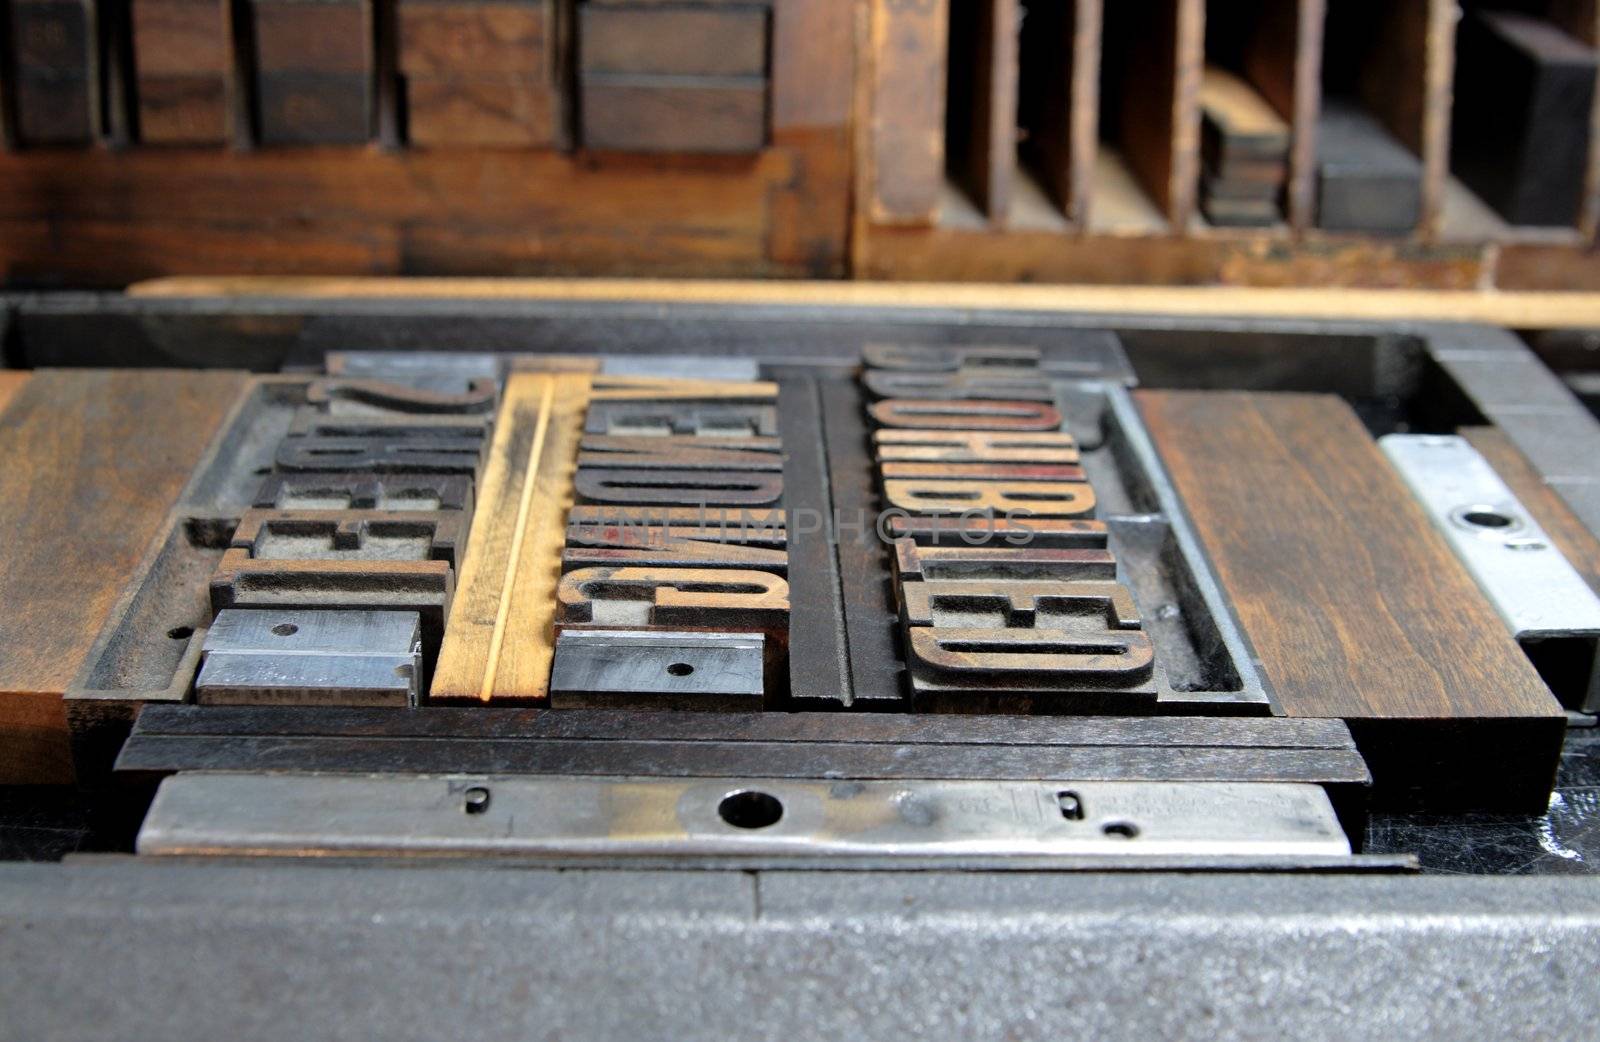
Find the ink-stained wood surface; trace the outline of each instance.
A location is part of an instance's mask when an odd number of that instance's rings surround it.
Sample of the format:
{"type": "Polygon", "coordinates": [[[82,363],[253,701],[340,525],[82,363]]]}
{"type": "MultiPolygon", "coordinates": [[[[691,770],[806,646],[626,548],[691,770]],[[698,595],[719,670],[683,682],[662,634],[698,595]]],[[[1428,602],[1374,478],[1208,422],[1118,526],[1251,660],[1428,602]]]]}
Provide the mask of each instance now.
{"type": "Polygon", "coordinates": [[[62,695],[77,673],[99,629],[244,384],[245,374],[219,371],[44,371],[25,381],[0,416],[0,634],[0,783],[66,781],[72,776],[62,695]]]}
{"type": "Polygon", "coordinates": [[[1137,394],[1143,416],[1287,715],[1343,718],[1350,724],[1388,798],[1442,805],[1472,790],[1508,805],[1536,806],[1549,789],[1564,726],[1561,710],[1491,607],[1345,403],[1329,395],[1147,391],[1137,394]],[[1479,774],[1484,756],[1495,757],[1493,785],[1479,774]]]}
{"type": "Polygon", "coordinates": [[[429,697],[436,702],[477,702],[546,699],[554,644],[553,623],[567,511],[573,500],[572,476],[591,386],[586,374],[516,372],[507,379],[489,458],[478,493],[476,514],[429,697]]]}

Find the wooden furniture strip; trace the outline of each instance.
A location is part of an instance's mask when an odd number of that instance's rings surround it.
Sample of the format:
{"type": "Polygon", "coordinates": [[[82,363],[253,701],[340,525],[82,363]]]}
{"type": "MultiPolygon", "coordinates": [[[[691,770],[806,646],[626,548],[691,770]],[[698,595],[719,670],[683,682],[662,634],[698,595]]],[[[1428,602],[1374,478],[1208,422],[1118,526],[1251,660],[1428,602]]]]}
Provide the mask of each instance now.
{"type": "Polygon", "coordinates": [[[574,279],[227,276],[186,276],[155,279],[135,284],[127,290],[133,296],[183,298],[258,296],[310,299],[448,299],[613,301],[925,308],[983,308],[1046,312],[1157,313],[1190,317],[1235,317],[1478,322],[1520,329],[1585,329],[1600,326],[1600,293],[1455,291],[1378,289],[1354,294],[1337,289],[1109,285],[1101,286],[738,280],[574,279]]]}
{"type": "Polygon", "coordinates": [[[77,673],[101,626],[245,383],[245,374],[227,371],[102,370],[43,371],[20,383],[0,418],[0,562],[0,738],[0,783],[63,782],[73,776],[61,697],[77,673]]]}
{"type": "Polygon", "coordinates": [[[1348,723],[1373,771],[1379,805],[1440,809],[1469,805],[1536,811],[1547,800],[1565,728],[1564,714],[1504,625],[1346,403],[1325,395],[1146,391],[1136,396],[1150,430],[1286,714],[1297,717],[1340,717],[1348,723]]]}
{"type": "Polygon", "coordinates": [[[514,372],[507,381],[488,462],[478,494],[478,505],[431,689],[432,701],[483,702],[498,700],[538,700],[546,698],[554,643],[553,622],[560,553],[564,541],[566,513],[572,502],[572,473],[591,384],[586,374],[514,372]]]}

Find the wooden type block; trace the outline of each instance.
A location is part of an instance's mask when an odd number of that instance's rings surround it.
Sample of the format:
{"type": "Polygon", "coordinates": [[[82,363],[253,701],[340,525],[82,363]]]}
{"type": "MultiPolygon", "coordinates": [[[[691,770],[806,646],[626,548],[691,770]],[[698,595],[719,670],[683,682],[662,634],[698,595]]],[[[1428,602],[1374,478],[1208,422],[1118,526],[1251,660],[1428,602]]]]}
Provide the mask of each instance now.
{"type": "Polygon", "coordinates": [[[410,81],[421,79],[449,81],[467,79],[527,80],[531,86],[553,81],[552,45],[554,25],[551,0],[397,0],[398,70],[410,81]]]}
{"type": "Polygon", "coordinates": [[[1076,442],[1070,434],[1058,432],[1025,433],[947,430],[884,429],[873,432],[873,450],[877,459],[885,463],[900,462],[1051,464],[1077,464],[1080,458],[1076,442]]]}
{"type": "Polygon", "coordinates": [[[481,465],[486,442],[483,437],[406,437],[402,436],[334,437],[304,436],[286,438],[278,447],[275,457],[276,468],[286,472],[307,471],[315,472],[344,471],[363,473],[458,474],[475,475],[481,465]]]}
{"type": "Polygon", "coordinates": [[[885,519],[886,534],[893,539],[911,539],[920,546],[980,545],[1031,546],[1043,548],[1082,549],[1104,548],[1108,541],[1108,529],[1104,521],[992,516],[941,516],[924,517],[891,515],[885,519]]]}
{"type": "Polygon", "coordinates": [[[925,429],[979,431],[1059,431],[1064,419],[1057,409],[1048,404],[1022,401],[946,401],[911,399],[885,399],[870,405],[868,411],[872,418],[882,426],[925,429]]]}
{"type": "Polygon", "coordinates": [[[774,406],[755,404],[731,404],[698,401],[624,400],[595,401],[588,409],[583,428],[585,434],[641,436],[691,435],[713,438],[777,437],[777,414],[774,406]]]}
{"type": "Polygon", "coordinates": [[[870,220],[879,224],[931,225],[937,214],[945,177],[946,66],[948,51],[949,13],[947,0],[907,3],[902,0],[872,0],[869,13],[869,82],[870,220]]]}
{"type": "Polygon", "coordinates": [[[579,7],[579,68],[581,74],[660,75],[703,77],[766,77],[768,69],[768,11],[765,6],[619,6],[584,4],[579,7]]]}
{"type": "Polygon", "coordinates": [[[925,581],[970,581],[987,585],[1019,581],[1098,579],[1114,580],[1117,576],[1117,561],[1109,550],[1101,548],[1057,548],[1001,546],[969,546],[959,543],[943,546],[918,546],[912,539],[899,539],[894,544],[895,576],[901,584],[925,581]]]}
{"type": "Polygon", "coordinates": [[[788,574],[786,551],[711,540],[674,539],[668,538],[631,546],[569,546],[562,552],[561,565],[564,572],[582,568],[665,567],[693,569],[758,569],[781,575],[788,574]]]}
{"type": "Polygon", "coordinates": [[[737,630],[759,630],[780,634],[786,629],[789,611],[788,585],[782,577],[765,571],[655,567],[593,567],[568,572],[561,577],[557,593],[559,623],[587,623],[630,627],[642,625],[737,630]]]}
{"type": "Polygon", "coordinates": [[[1014,629],[1067,630],[1084,617],[1095,620],[1094,626],[1118,630],[1141,630],[1141,619],[1129,588],[1108,578],[1068,579],[983,581],[936,579],[903,583],[898,610],[906,626],[928,626],[938,629],[1014,629]]]}
{"type": "Polygon", "coordinates": [[[225,552],[211,581],[210,592],[214,612],[229,608],[347,609],[417,611],[421,616],[425,662],[432,664],[438,655],[455,585],[451,563],[441,560],[277,560],[252,558],[250,549],[234,547],[225,552]]]}
{"type": "Polygon", "coordinates": [[[910,627],[907,631],[907,656],[914,702],[924,710],[1053,713],[1149,712],[1157,698],[1153,682],[1154,646],[1143,631],[1083,627],[1070,631],[1035,629],[969,629],[910,627]]]}
{"type": "Polygon", "coordinates": [[[260,140],[267,145],[357,144],[366,142],[372,134],[372,86],[369,74],[281,74],[262,72],[257,76],[257,103],[260,140]]]}
{"type": "Polygon", "coordinates": [[[864,364],[869,368],[918,372],[953,372],[968,370],[997,375],[1019,375],[1037,373],[1043,369],[1042,353],[1038,348],[1029,346],[988,346],[889,344],[865,344],[862,354],[864,364]]]}
{"type": "Polygon", "coordinates": [[[372,510],[251,510],[245,512],[233,534],[231,546],[247,549],[252,558],[263,560],[441,560],[458,568],[466,530],[459,512],[415,512],[372,510]]]}
{"type": "Polygon", "coordinates": [[[229,80],[232,74],[230,18],[227,5],[219,0],[132,0],[130,13],[140,141],[151,144],[221,144],[228,138],[230,125],[229,80]]]}
{"type": "Polygon", "coordinates": [[[1317,176],[1318,224],[1322,229],[1402,235],[1417,226],[1421,214],[1422,168],[1420,162],[1370,116],[1348,104],[1330,101],[1324,106],[1318,128],[1318,159],[1317,176]]]}
{"type": "Polygon", "coordinates": [[[0,569],[0,640],[0,783],[67,782],[74,777],[62,700],[145,552],[166,526],[169,511],[244,385],[245,374],[221,371],[97,370],[42,370],[23,383],[0,414],[0,537],[6,546],[4,567],[0,569]],[[80,524],[63,524],[63,518],[86,519],[80,524]]]}
{"type": "Polygon", "coordinates": [[[784,510],[762,508],[718,507],[687,507],[600,505],[573,505],[567,514],[568,539],[593,537],[597,530],[615,530],[622,539],[631,533],[657,526],[667,526],[669,536],[687,538],[708,538],[759,545],[784,546],[786,539],[787,518],[784,510]],[[582,530],[583,536],[576,535],[574,530],[582,530]]]}
{"type": "Polygon", "coordinates": [[[493,414],[498,402],[498,384],[491,378],[473,378],[465,390],[457,392],[426,389],[375,379],[330,378],[314,381],[307,386],[305,394],[308,403],[321,409],[330,416],[390,416],[394,414],[493,414]]]}
{"type": "Polygon", "coordinates": [[[1462,182],[1512,224],[1573,226],[1578,219],[1588,161],[1597,69],[1596,51],[1542,19],[1514,12],[1476,11],[1464,18],[1457,37],[1455,92],[1451,141],[1451,168],[1462,182]]]}
{"type": "Polygon", "coordinates": [[[755,507],[776,505],[783,495],[782,472],[718,471],[650,469],[633,470],[611,469],[578,469],[574,479],[574,489],[579,500],[588,504],[657,505],[687,507],[755,507]]]}
{"type": "Polygon", "coordinates": [[[250,0],[256,69],[262,74],[333,76],[339,73],[370,78],[373,70],[373,47],[370,6],[367,0],[250,0]]]}
{"type": "Polygon", "coordinates": [[[1380,801],[1388,805],[1520,808],[1537,813],[1547,800],[1565,729],[1565,715],[1498,617],[1350,409],[1335,396],[1151,391],[1136,394],[1147,425],[1284,712],[1293,717],[1336,717],[1348,721],[1373,770],[1380,801]],[[1483,776],[1484,762],[1494,762],[1493,778],[1483,776]]]}
{"type": "Polygon", "coordinates": [[[1082,466],[1066,464],[886,462],[879,465],[879,472],[884,479],[913,479],[942,478],[965,481],[1016,481],[1081,483],[1087,480],[1082,466]]]}
{"type": "Polygon", "coordinates": [[[767,143],[767,81],[761,78],[625,76],[593,73],[582,76],[580,104],[582,143],[588,149],[637,152],[748,153],[760,151],[767,143]]]}
{"type": "Polygon", "coordinates": [[[145,75],[141,71],[137,84],[140,140],[147,144],[200,145],[225,143],[228,138],[230,121],[227,82],[223,77],[145,75]]]}
{"type": "Polygon", "coordinates": [[[1291,139],[1291,128],[1272,106],[1243,78],[1217,66],[1207,66],[1203,74],[1199,96],[1202,125],[1202,153],[1206,159],[1219,163],[1227,159],[1241,156],[1285,162],[1291,139]]]}
{"type": "Polygon", "coordinates": [[[1281,212],[1276,199],[1234,199],[1208,194],[1202,195],[1202,209],[1208,221],[1213,225],[1227,227],[1268,227],[1281,221],[1281,212]]]}
{"type": "Polygon", "coordinates": [[[470,517],[473,505],[473,484],[470,478],[457,475],[387,475],[351,473],[303,472],[273,475],[264,479],[252,502],[253,507],[269,509],[356,509],[394,511],[458,511],[470,517]]]}
{"type": "Polygon", "coordinates": [[[782,470],[781,441],[775,438],[705,438],[693,436],[586,436],[580,443],[579,467],[644,469],[782,470]]]}
{"type": "Polygon", "coordinates": [[[426,147],[468,146],[495,147],[549,147],[562,143],[559,93],[542,80],[507,77],[463,77],[407,76],[404,82],[408,139],[411,144],[426,147]]]}
{"type": "Polygon", "coordinates": [[[591,388],[588,374],[513,372],[507,379],[478,496],[478,503],[447,633],[429,696],[434,702],[473,702],[543,700],[547,695],[553,649],[557,578],[572,490],[573,466],[591,388]]]}
{"type": "Polygon", "coordinates": [[[993,374],[981,369],[952,372],[868,371],[862,374],[861,381],[868,391],[880,398],[935,399],[939,400],[976,399],[1052,402],[1055,396],[1055,388],[1036,373],[1024,375],[1001,372],[993,374]]]}
{"type": "Polygon", "coordinates": [[[888,479],[883,481],[883,497],[887,506],[914,514],[984,512],[1028,518],[1067,518],[1092,517],[1096,506],[1096,495],[1088,483],[966,481],[927,479],[888,479]]]}

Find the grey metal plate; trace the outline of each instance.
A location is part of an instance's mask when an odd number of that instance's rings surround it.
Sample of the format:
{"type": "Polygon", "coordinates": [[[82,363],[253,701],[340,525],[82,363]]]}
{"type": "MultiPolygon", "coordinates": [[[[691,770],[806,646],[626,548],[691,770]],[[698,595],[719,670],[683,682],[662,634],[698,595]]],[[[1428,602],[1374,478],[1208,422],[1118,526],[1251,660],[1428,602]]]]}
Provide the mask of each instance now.
{"type": "Polygon", "coordinates": [[[801,858],[910,859],[1021,858],[1040,866],[1054,858],[1165,859],[1199,867],[1269,861],[1273,858],[1347,860],[1351,850],[1325,793],[1314,785],[1249,783],[1051,782],[815,782],[773,779],[552,778],[389,775],[248,774],[188,772],[164,780],[139,835],[138,850],[144,855],[441,856],[660,858],[801,858]]]}

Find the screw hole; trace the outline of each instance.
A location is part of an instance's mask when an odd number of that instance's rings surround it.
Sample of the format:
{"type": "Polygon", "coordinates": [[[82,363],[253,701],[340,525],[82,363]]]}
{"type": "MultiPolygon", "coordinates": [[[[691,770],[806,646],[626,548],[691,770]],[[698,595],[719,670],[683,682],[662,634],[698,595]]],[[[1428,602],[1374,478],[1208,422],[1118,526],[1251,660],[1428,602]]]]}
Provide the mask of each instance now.
{"type": "Polygon", "coordinates": [[[168,638],[175,640],[185,640],[192,636],[194,632],[193,628],[189,626],[179,626],[168,630],[166,634],[168,638]]]}
{"type": "Polygon", "coordinates": [[[679,662],[670,664],[667,668],[667,671],[671,676],[682,677],[690,675],[694,672],[694,666],[688,663],[679,662]]]}
{"type": "Polygon", "coordinates": [[[299,627],[291,623],[282,623],[272,627],[271,632],[276,635],[286,637],[291,636],[298,632],[299,627]]]}
{"type": "Polygon", "coordinates": [[[1061,791],[1056,794],[1056,799],[1063,818],[1070,820],[1082,820],[1084,816],[1084,810],[1081,798],[1073,791],[1061,791]]]}
{"type": "Polygon", "coordinates": [[[1101,830],[1105,836],[1127,839],[1132,839],[1138,836],[1140,831],[1135,824],[1125,821],[1114,821],[1103,824],[1101,830]]]}
{"type": "Polygon", "coordinates": [[[777,823],[782,817],[784,809],[780,800],[765,792],[747,790],[730,794],[719,803],[718,812],[723,821],[732,826],[744,829],[756,829],[765,828],[777,823]]]}
{"type": "Polygon", "coordinates": [[[477,815],[486,812],[490,803],[490,793],[487,787],[475,786],[465,790],[463,794],[464,799],[463,806],[464,812],[469,815],[477,815]]]}
{"type": "Polygon", "coordinates": [[[1472,525],[1484,528],[1498,529],[1510,527],[1515,523],[1515,519],[1497,511],[1486,509],[1474,509],[1461,514],[1462,520],[1472,525]]]}

